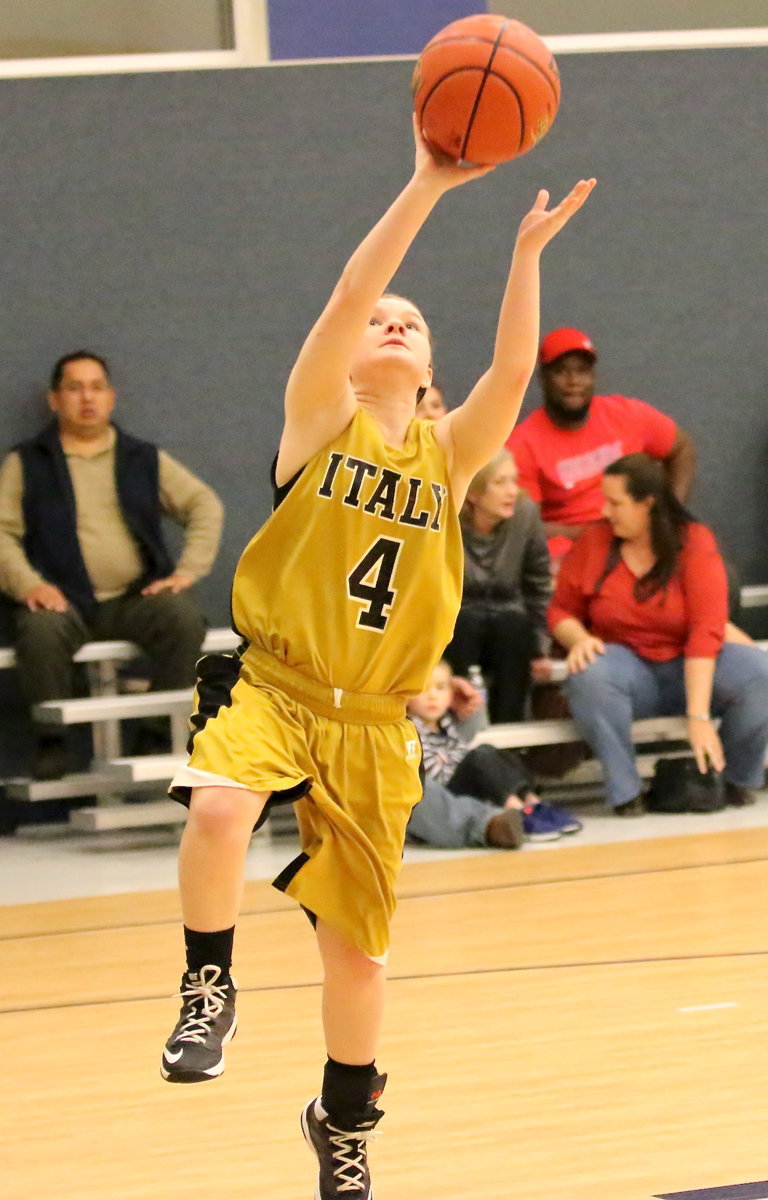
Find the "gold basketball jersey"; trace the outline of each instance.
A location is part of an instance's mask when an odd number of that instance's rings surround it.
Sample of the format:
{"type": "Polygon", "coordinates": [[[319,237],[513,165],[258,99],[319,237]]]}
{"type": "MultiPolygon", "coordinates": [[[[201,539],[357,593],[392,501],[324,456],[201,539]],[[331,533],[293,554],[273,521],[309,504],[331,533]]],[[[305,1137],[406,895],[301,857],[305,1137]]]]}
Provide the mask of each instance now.
{"type": "Polygon", "coordinates": [[[375,420],[360,408],[345,431],[309,461],[283,500],[245,549],[234,577],[232,601],[235,626],[251,643],[304,674],[342,691],[410,696],[421,692],[451,636],[461,597],[463,566],[462,542],[445,460],[431,423],[416,419],[410,423],[402,450],[389,446],[375,420]]]}

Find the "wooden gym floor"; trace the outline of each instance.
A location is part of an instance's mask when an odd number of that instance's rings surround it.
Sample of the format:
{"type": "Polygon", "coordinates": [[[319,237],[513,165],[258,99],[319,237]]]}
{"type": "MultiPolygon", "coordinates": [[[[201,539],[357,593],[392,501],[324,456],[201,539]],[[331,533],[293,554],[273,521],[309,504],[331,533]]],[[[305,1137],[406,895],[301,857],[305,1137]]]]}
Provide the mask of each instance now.
{"type": "MultiPolygon", "coordinates": [[[[722,1200],[768,1193],[726,1189],[767,1178],[768,1062],[765,1013],[768,984],[768,828],[755,828],[600,845],[570,846],[552,854],[487,854],[405,864],[391,960],[387,1018],[379,1065],[390,1074],[380,1138],[371,1148],[376,1200],[632,1200],[723,1187],[722,1200]]],[[[315,1164],[299,1133],[298,1112],[317,1088],[323,1059],[318,962],[309,925],[290,902],[261,881],[249,882],[236,950],[240,1023],[223,1078],[205,1085],[171,1086],[161,1080],[158,1067],[162,1045],[176,1018],[180,943],[177,895],[172,889],[1,907],[3,1089],[0,1104],[0,1195],[10,1200],[311,1200],[315,1164]]]]}

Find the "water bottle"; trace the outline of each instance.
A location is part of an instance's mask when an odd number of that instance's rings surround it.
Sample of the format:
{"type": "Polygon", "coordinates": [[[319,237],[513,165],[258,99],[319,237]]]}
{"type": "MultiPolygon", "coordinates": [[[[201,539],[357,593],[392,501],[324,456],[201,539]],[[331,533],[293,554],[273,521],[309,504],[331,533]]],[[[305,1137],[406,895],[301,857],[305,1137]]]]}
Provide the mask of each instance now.
{"type": "Polygon", "coordinates": [[[462,737],[469,741],[478,733],[487,727],[489,722],[487,703],[487,690],[481,669],[476,663],[468,667],[467,679],[480,695],[481,703],[477,711],[462,722],[462,737]]]}

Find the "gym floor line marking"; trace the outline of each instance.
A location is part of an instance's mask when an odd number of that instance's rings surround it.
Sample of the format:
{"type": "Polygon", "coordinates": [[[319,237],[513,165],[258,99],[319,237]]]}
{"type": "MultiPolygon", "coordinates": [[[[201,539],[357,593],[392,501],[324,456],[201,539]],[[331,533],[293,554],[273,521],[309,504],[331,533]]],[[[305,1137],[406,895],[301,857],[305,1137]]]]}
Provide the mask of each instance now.
{"type": "MultiPolygon", "coordinates": [[[[701,863],[681,863],[670,866],[572,876],[560,876],[535,880],[513,880],[482,886],[451,888],[437,891],[405,893],[398,895],[398,905],[414,901],[448,898],[456,896],[519,890],[536,887],[553,886],[658,875],[679,871],[689,871],[766,864],[768,857],[723,860],[701,863]]],[[[74,936],[91,933],[104,933],[143,928],[151,928],[178,924],[178,916],[144,921],[134,921],[100,926],[85,926],[68,929],[0,934],[0,943],[54,937],[74,936]]],[[[238,920],[248,917],[264,917],[297,911],[295,904],[282,907],[259,909],[243,909],[238,920]]],[[[78,901],[79,897],[66,897],[59,901],[37,901],[28,903],[69,903],[78,901]]],[[[1,905],[0,913],[4,907],[23,907],[24,905],[1,905]]],[[[246,884],[264,882],[260,880],[246,880],[246,884]]],[[[88,900],[98,898],[89,896],[88,900]]]]}
{"type": "Polygon", "coordinates": [[[741,1006],[735,1002],[721,1002],[709,1004],[678,1007],[678,1011],[682,1013],[687,1012],[697,1012],[719,1010],[731,1008],[737,1008],[741,1006]]]}
{"type": "MultiPolygon", "coordinates": [[[[743,951],[729,954],[690,955],[655,957],[621,960],[601,960],[578,962],[528,964],[473,968],[455,971],[436,971],[427,973],[392,974],[388,979],[388,984],[470,979],[493,975],[614,968],[650,965],[664,965],[726,959],[734,959],[766,956],[766,951],[743,951]]],[[[38,1004],[14,1008],[0,1008],[0,1017],[31,1013],[97,1007],[113,1004],[126,1004],[165,1001],[174,996],[165,993],[161,995],[109,997],[56,1002],[51,1004],[38,1004]]],[[[255,995],[286,991],[295,991],[322,987],[322,979],[299,982],[274,983],[238,988],[238,995],[255,995]]]]}
{"type": "Polygon", "coordinates": [[[509,880],[502,883],[449,888],[440,891],[403,893],[398,895],[398,904],[423,899],[449,898],[455,896],[519,890],[528,888],[556,886],[652,876],[676,872],[716,869],[746,865],[765,865],[768,861],[766,857],[751,859],[721,860],[704,863],[683,863],[662,867],[652,867],[629,870],[525,880],[509,880]]]}
{"type": "Polygon", "coordinates": [[[657,1194],[654,1200],[768,1200],[768,1181],[695,1189],[681,1192],[657,1194]]]}

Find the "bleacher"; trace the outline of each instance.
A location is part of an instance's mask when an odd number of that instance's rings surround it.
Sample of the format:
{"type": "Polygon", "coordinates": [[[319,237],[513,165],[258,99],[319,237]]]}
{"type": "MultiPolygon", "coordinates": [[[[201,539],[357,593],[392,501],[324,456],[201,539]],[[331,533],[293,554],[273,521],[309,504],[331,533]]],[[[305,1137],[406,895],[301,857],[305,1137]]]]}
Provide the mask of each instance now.
{"type": "MultiPolygon", "coordinates": [[[[177,763],[184,763],[194,689],[122,694],[118,691],[120,666],[136,658],[141,651],[129,641],[94,641],[85,644],[74,656],[74,661],[86,665],[90,695],[84,697],[51,701],[35,706],[33,715],[51,725],[69,726],[87,724],[91,725],[94,754],[91,769],[46,782],[23,777],[8,778],[3,783],[8,800],[31,803],[94,796],[98,802],[92,806],[72,808],[69,823],[85,831],[180,823],[185,820],[185,809],[166,797],[125,804],[126,794],[132,801],[141,800],[141,793],[163,793],[177,763]],[[171,754],[123,757],[121,721],[152,716],[168,716],[170,726],[171,754]]],[[[209,629],[202,648],[204,652],[235,649],[239,639],[231,629],[209,629]]],[[[14,668],[16,658],[12,648],[0,648],[0,668],[14,668]]]]}
{"type": "MultiPolygon", "coordinates": [[[[91,726],[94,754],[90,769],[47,782],[18,776],[3,781],[7,799],[30,803],[95,796],[95,805],[71,808],[69,823],[79,829],[91,831],[183,823],[186,813],[183,807],[163,795],[177,766],[184,764],[193,689],[123,694],[119,690],[119,667],[138,656],[138,648],[128,641],[101,641],[86,643],[73,658],[87,669],[90,695],[84,697],[46,702],[35,707],[34,715],[47,723],[68,726],[87,724],[91,726]],[[124,755],[121,721],[152,716],[169,717],[171,752],[165,755],[124,755]]],[[[489,727],[477,735],[474,741],[517,750],[580,741],[574,721],[559,719],[526,721],[489,727]]],[[[657,759],[686,753],[686,722],[681,716],[637,721],[633,726],[633,739],[638,749],[638,767],[642,778],[651,777],[657,759]]],[[[542,780],[542,791],[551,797],[598,789],[602,776],[599,763],[591,757],[558,779],[542,780]]],[[[235,649],[239,639],[231,629],[219,628],[207,632],[203,652],[235,649]]],[[[743,587],[740,601],[744,608],[768,605],[768,585],[743,587]]],[[[15,667],[15,656],[12,648],[0,648],[0,670],[15,667]]],[[[278,810],[281,830],[292,828],[292,811],[288,805],[278,810]]],[[[565,678],[565,662],[555,663],[554,683],[565,678]]],[[[761,648],[768,650],[768,642],[759,642],[761,648]]]]}

